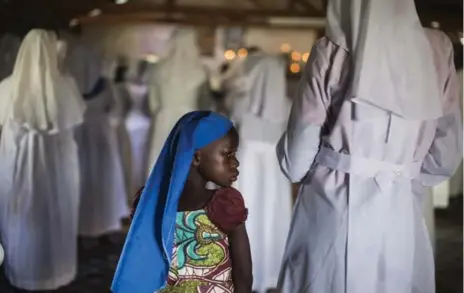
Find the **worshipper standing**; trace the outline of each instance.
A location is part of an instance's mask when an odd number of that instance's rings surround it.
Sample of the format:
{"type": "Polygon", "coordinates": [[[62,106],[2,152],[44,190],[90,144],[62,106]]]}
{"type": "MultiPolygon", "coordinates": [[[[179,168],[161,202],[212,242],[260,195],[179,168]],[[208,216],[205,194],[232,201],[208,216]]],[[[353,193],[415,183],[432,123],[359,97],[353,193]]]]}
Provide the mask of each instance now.
{"type": "Polygon", "coordinates": [[[21,45],[12,75],[0,84],[0,124],[2,128],[0,144],[0,241],[4,247],[5,253],[4,267],[6,276],[13,286],[28,290],[54,290],[69,283],[75,278],[77,267],[77,239],[79,196],[79,173],[78,150],[74,138],[74,128],[82,123],[85,107],[73,78],[60,72],[58,62],[57,41],[55,33],[34,29],[28,33],[21,45]]]}
{"type": "Polygon", "coordinates": [[[413,0],[331,0],[328,7],[327,35],[315,44],[295,98],[287,129],[278,146],[278,155],[283,171],[294,182],[302,183],[287,244],[279,283],[283,293],[305,292],[346,293],[435,293],[435,277],[432,247],[424,222],[422,207],[426,186],[432,186],[450,177],[456,169],[461,158],[462,130],[451,42],[442,32],[422,29],[413,0]]]}
{"type": "MultiPolygon", "coordinates": [[[[84,122],[76,131],[76,140],[79,146],[79,154],[81,173],[81,193],[79,235],[89,237],[96,237],[105,236],[121,229],[122,219],[128,216],[129,212],[127,202],[126,187],[124,183],[124,174],[120,157],[118,152],[116,132],[110,127],[110,114],[114,101],[111,90],[106,80],[91,71],[102,73],[101,62],[97,55],[89,54],[80,62],[88,62],[88,72],[95,77],[93,89],[83,95],[86,102],[87,108],[84,117],[84,122]]],[[[89,84],[93,83],[89,79],[89,84]]]]}
{"type": "Polygon", "coordinates": [[[5,34],[0,37],[0,81],[7,77],[11,75],[13,68],[15,64],[16,57],[22,40],[18,37],[11,34],[5,34]]]}
{"type": "Polygon", "coordinates": [[[111,130],[115,133],[117,142],[115,145],[118,149],[118,153],[122,164],[124,176],[124,184],[126,187],[126,196],[133,194],[132,183],[132,168],[131,147],[129,135],[125,122],[131,107],[131,102],[130,97],[124,85],[115,82],[115,63],[113,62],[106,61],[105,69],[103,75],[110,89],[112,99],[113,97],[112,106],[109,115],[111,130]]]}
{"type": "Polygon", "coordinates": [[[280,137],[284,131],[289,113],[291,103],[286,94],[285,59],[275,56],[265,56],[261,54],[250,54],[244,64],[244,72],[243,77],[244,87],[242,97],[236,97],[232,113],[232,117],[240,133],[241,143],[238,155],[241,165],[241,174],[236,186],[242,193],[249,211],[249,217],[247,221],[247,228],[250,233],[250,245],[252,253],[254,284],[252,290],[263,293],[272,288],[276,288],[286,240],[290,226],[292,206],[291,185],[288,179],[281,172],[275,154],[275,148],[280,137]]]}
{"type": "Polygon", "coordinates": [[[149,111],[147,111],[148,99],[148,86],[146,85],[144,63],[138,62],[133,64],[128,76],[124,89],[127,92],[132,105],[126,119],[125,124],[130,137],[132,169],[131,188],[131,196],[146,182],[146,177],[148,150],[149,136],[151,120],[149,116],[149,111]]]}
{"type": "Polygon", "coordinates": [[[148,172],[156,160],[170,131],[180,117],[186,113],[198,109],[198,104],[200,92],[202,87],[207,80],[207,76],[205,68],[202,62],[197,42],[197,35],[193,28],[182,28],[174,32],[168,48],[166,57],[159,62],[154,68],[150,82],[149,104],[153,119],[153,124],[150,143],[148,166],[148,172]]]}
{"type": "Polygon", "coordinates": [[[236,157],[239,140],[238,134],[230,120],[223,115],[207,111],[195,111],[182,116],[171,132],[156,163],[143,191],[139,192],[134,202],[135,210],[133,219],[113,281],[112,293],[151,293],[202,292],[251,293],[252,279],[250,250],[245,224],[247,211],[241,194],[230,186],[237,180],[239,163],[236,157]],[[205,187],[209,181],[221,187],[216,190],[210,190],[205,187]]]}

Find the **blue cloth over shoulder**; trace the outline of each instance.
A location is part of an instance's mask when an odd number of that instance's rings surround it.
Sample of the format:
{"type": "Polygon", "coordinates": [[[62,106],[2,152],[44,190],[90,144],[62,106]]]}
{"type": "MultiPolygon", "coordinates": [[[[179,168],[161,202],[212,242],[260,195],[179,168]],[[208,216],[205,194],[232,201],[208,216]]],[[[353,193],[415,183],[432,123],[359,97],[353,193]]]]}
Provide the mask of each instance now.
{"type": "Polygon", "coordinates": [[[113,293],[153,293],[165,287],[167,281],[172,254],[175,229],[175,222],[178,202],[184,187],[185,182],[188,176],[195,151],[225,136],[233,126],[231,121],[222,115],[207,111],[196,111],[184,115],[177,123],[171,132],[153,169],[146,184],[138,205],[116,270],[111,289],[113,293]]]}

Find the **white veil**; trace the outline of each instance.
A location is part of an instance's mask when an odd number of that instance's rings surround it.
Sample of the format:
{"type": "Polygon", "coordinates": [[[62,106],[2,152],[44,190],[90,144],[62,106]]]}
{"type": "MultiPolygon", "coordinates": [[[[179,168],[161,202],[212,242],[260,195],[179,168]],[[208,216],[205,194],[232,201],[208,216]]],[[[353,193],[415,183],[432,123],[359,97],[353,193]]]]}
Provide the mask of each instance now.
{"type": "Polygon", "coordinates": [[[432,49],[419,20],[413,0],[329,0],[327,12],[327,35],[333,42],[347,50],[352,56],[353,65],[352,80],[350,94],[354,102],[373,106],[407,119],[418,120],[425,120],[438,118],[442,116],[443,112],[432,49]]]}
{"type": "Polygon", "coordinates": [[[188,89],[194,88],[195,87],[206,81],[207,76],[200,55],[200,53],[197,42],[197,35],[193,28],[182,28],[175,31],[169,44],[166,57],[159,63],[155,78],[158,75],[162,82],[174,85],[175,86],[182,86],[188,89]]]}
{"type": "Polygon", "coordinates": [[[34,29],[28,33],[21,44],[12,75],[0,84],[0,124],[4,124],[9,119],[30,130],[52,133],[71,128],[82,123],[85,106],[73,79],[62,74],[58,68],[57,38],[55,34],[44,30],[34,29]]]}

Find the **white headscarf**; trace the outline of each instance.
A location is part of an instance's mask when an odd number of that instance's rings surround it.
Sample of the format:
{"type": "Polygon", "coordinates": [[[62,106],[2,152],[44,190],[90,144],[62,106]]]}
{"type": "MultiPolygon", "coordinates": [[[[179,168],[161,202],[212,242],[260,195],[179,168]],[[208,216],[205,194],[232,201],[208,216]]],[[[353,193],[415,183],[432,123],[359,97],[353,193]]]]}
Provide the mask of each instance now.
{"type": "Polygon", "coordinates": [[[10,34],[4,34],[0,39],[0,81],[7,77],[12,73],[18,51],[22,40],[18,37],[10,34]]]}
{"type": "Polygon", "coordinates": [[[9,119],[30,130],[54,133],[74,127],[82,122],[85,106],[74,81],[71,77],[65,76],[58,69],[57,39],[55,34],[42,30],[34,29],[27,34],[20,47],[12,75],[0,84],[0,121],[2,125],[9,119]]]}
{"type": "Polygon", "coordinates": [[[328,5],[327,14],[328,21],[327,30],[327,36],[335,43],[351,53],[353,60],[353,77],[350,94],[353,101],[374,106],[407,119],[418,120],[426,120],[441,117],[443,113],[432,49],[419,20],[413,0],[330,0],[328,5]]]}
{"type": "Polygon", "coordinates": [[[195,87],[206,81],[207,76],[206,75],[205,68],[202,62],[197,42],[197,36],[195,31],[190,28],[182,28],[175,31],[169,44],[167,55],[160,63],[158,67],[159,69],[158,73],[163,83],[168,83],[177,86],[182,86],[188,89],[194,88],[195,87]]]}
{"type": "Polygon", "coordinates": [[[285,62],[282,58],[275,56],[258,56],[257,64],[253,68],[251,73],[245,78],[249,78],[250,94],[249,112],[268,121],[278,123],[282,123],[287,120],[289,113],[289,101],[286,95],[286,69],[285,62]]]}

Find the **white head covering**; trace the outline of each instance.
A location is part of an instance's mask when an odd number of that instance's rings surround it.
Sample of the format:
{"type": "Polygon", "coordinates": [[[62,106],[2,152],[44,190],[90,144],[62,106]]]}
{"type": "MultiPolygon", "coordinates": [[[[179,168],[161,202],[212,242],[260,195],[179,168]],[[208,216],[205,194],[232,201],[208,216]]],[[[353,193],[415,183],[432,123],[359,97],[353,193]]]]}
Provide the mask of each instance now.
{"type": "Polygon", "coordinates": [[[28,33],[21,45],[16,61],[12,75],[0,84],[0,124],[4,124],[9,119],[22,126],[32,130],[54,133],[76,126],[82,122],[85,106],[72,78],[65,76],[59,71],[58,66],[57,40],[55,34],[42,30],[34,29],[28,33]]]}
{"type": "Polygon", "coordinates": [[[204,82],[207,78],[204,66],[201,59],[199,49],[197,43],[197,36],[195,31],[190,28],[182,28],[175,31],[169,44],[167,55],[160,63],[158,67],[159,69],[158,73],[163,83],[167,83],[184,87],[188,89],[194,88],[204,82]]]}
{"type": "Polygon", "coordinates": [[[250,97],[249,112],[268,121],[279,123],[286,122],[289,114],[289,101],[286,95],[286,69],[285,60],[276,56],[257,56],[257,64],[253,67],[251,72],[247,76],[248,82],[250,89],[249,93],[250,97]]]}
{"type": "Polygon", "coordinates": [[[18,51],[22,40],[18,37],[10,34],[4,34],[0,39],[0,81],[7,77],[12,73],[18,51]]]}
{"type": "Polygon", "coordinates": [[[327,30],[327,35],[333,42],[342,47],[352,54],[353,62],[353,77],[350,94],[355,102],[374,106],[407,119],[426,120],[441,117],[443,113],[432,49],[417,14],[413,0],[329,0],[327,12],[328,21],[327,30]]]}

